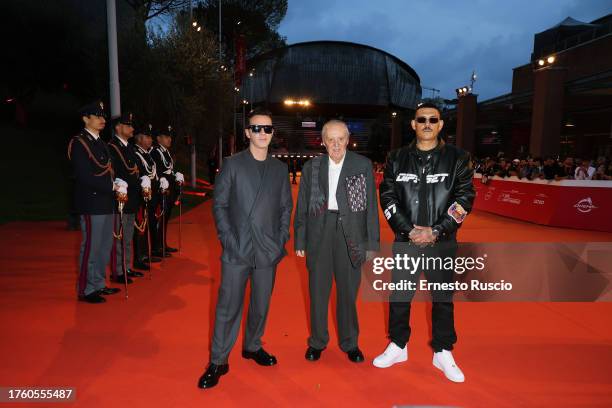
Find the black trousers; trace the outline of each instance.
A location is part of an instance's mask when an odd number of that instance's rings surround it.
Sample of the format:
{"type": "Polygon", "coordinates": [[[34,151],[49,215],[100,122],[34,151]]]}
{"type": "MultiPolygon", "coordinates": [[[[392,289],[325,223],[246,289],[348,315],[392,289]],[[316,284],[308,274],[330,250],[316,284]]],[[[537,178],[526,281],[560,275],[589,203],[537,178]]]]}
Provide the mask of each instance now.
{"type": "Polygon", "coordinates": [[[158,201],[158,197],[154,194],[148,205],[148,216],[146,228],[143,234],[135,229],[134,236],[134,259],[137,261],[141,261],[148,256],[148,238],[147,234],[151,233],[151,251],[155,250],[157,239],[157,220],[155,216],[155,211],[158,201]]]}
{"type": "Polygon", "coordinates": [[[170,194],[158,198],[159,204],[163,206],[165,203],[164,212],[164,216],[159,218],[157,222],[156,240],[152,242],[154,242],[154,249],[161,252],[163,247],[166,246],[167,248],[167,229],[169,220],[173,209],[176,196],[173,190],[171,190],[170,194]]]}
{"type": "MultiPolygon", "coordinates": [[[[453,291],[430,291],[432,298],[432,337],[431,346],[435,352],[452,349],[457,340],[456,332],[454,326],[454,306],[452,302],[453,291]]],[[[389,301],[389,339],[402,348],[406,345],[409,340],[411,332],[410,321],[411,304],[415,291],[411,290],[395,291],[391,294],[389,301]]],[[[435,261],[426,261],[429,263],[424,267],[420,268],[413,274],[409,271],[393,269],[392,280],[395,284],[402,281],[414,282],[419,288],[419,280],[423,273],[428,283],[449,283],[454,281],[454,271],[440,268],[440,264],[435,261]]],[[[394,244],[394,254],[404,255],[424,259],[443,259],[454,258],[456,254],[456,243],[447,243],[437,244],[431,247],[421,248],[405,243],[394,244]]]]}
{"type": "MultiPolygon", "coordinates": [[[[361,273],[359,268],[353,267],[349,256],[349,252],[338,213],[327,211],[325,215],[325,223],[316,258],[309,270],[309,282],[311,325],[311,334],[308,340],[308,345],[317,349],[324,349],[329,342],[328,323],[328,310],[332,281],[335,277],[337,294],[336,315],[338,326],[338,340],[341,350],[348,352],[358,346],[359,327],[356,304],[356,300],[361,280],[361,273]]],[[[313,255],[306,252],[307,257],[313,255]]]]}

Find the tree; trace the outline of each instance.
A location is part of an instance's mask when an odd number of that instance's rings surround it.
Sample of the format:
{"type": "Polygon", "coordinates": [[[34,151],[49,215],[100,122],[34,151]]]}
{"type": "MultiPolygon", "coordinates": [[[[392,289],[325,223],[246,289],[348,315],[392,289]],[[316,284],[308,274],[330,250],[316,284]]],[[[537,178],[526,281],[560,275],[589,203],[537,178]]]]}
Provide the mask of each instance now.
{"type": "MultiPolygon", "coordinates": [[[[225,64],[233,65],[235,56],[234,47],[237,35],[243,36],[246,42],[246,57],[250,58],[261,53],[286,45],[285,38],[279,35],[277,31],[279,26],[287,11],[287,0],[222,0],[222,58],[225,64]]],[[[218,39],[219,29],[219,0],[204,0],[193,11],[194,20],[212,32],[218,39]]]]}

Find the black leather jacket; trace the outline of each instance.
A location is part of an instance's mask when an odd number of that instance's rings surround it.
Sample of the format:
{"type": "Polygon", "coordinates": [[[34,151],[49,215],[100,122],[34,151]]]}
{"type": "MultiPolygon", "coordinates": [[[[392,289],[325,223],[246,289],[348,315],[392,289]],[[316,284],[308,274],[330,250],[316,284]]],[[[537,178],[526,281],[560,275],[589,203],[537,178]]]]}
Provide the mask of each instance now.
{"type": "Polygon", "coordinates": [[[396,241],[406,241],[408,234],[418,222],[419,200],[419,190],[425,188],[427,214],[421,217],[428,221],[426,226],[430,226],[439,233],[438,240],[454,240],[462,218],[452,211],[458,203],[467,212],[471,211],[476,192],[472,184],[473,170],[469,154],[454,145],[445,144],[441,139],[437,147],[423,159],[417,152],[416,142],[389,153],[383,180],[380,185],[380,202],[385,215],[396,236],[396,241]]]}

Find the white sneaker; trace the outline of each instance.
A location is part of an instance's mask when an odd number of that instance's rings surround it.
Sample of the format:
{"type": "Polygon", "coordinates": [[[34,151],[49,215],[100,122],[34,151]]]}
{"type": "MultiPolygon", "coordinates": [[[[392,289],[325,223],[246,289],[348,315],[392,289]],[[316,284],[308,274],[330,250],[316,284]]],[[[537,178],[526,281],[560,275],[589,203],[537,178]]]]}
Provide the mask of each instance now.
{"type": "Polygon", "coordinates": [[[404,362],[408,360],[407,345],[402,348],[398,347],[394,342],[390,342],[385,351],[380,355],[376,357],[373,361],[373,366],[380,368],[387,368],[397,363],[404,362]]]}
{"type": "Polygon", "coordinates": [[[465,381],[465,377],[462,371],[456,364],[453,357],[452,352],[447,350],[443,350],[440,352],[434,352],[433,360],[432,364],[437,368],[444,372],[445,376],[451,381],[461,383],[465,381]]]}

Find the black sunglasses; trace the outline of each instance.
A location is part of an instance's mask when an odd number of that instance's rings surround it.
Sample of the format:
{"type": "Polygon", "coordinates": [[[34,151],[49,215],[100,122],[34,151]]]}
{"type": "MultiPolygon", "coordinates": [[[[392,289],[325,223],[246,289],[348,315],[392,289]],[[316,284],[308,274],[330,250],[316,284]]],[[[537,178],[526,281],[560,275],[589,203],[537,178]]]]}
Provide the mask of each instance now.
{"type": "Polygon", "coordinates": [[[416,122],[422,124],[429,122],[430,124],[434,124],[438,123],[440,119],[436,117],[429,117],[429,118],[421,116],[416,118],[416,122]]]}
{"type": "Polygon", "coordinates": [[[272,125],[249,125],[248,127],[252,132],[257,133],[258,133],[263,129],[266,134],[270,134],[274,131],[274,126],[272,125]]]}

